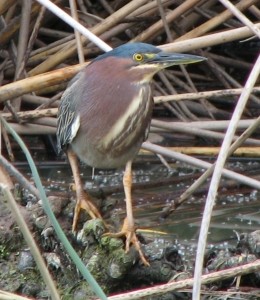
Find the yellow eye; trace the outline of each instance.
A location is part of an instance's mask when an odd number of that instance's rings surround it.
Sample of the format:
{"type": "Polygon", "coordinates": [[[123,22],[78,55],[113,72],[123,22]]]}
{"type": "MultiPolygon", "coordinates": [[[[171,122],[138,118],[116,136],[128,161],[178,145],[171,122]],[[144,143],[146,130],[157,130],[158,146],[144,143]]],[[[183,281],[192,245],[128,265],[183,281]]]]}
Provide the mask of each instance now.
{"type": "Polygon", "coordinates": [[[133,59],[138,62],[140,62],[144,59],[143,55],[139,53],[135,53],[133,56],[133,59]]]}

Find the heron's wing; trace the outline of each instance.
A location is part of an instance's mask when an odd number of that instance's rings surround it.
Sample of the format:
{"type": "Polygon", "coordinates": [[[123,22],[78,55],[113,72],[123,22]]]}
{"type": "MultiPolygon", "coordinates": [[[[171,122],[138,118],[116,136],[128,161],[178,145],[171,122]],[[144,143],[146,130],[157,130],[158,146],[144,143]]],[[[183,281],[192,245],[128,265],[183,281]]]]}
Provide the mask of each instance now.
{"type": "Polygon", "coordinates": [[[78,113],[76,108],[77,102],[77,83],[80,77],[80,73],[78,73],[70,82],[67,88],[62,96],[58,114],[57,129],[57,143],[58,153],[63,149],[65,149],[72,141],[76,135],[80,125],[80,117],[78,113]]]}

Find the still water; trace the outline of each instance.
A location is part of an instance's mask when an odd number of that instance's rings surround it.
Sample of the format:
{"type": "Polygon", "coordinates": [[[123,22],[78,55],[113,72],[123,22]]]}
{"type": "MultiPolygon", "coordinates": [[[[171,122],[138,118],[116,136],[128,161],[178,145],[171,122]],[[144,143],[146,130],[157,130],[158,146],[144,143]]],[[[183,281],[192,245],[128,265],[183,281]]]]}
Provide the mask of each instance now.
{"type": "MultiPolygon", "coordinates": [[[[200,174],[200,170],[180,163],[172,162],[170,171],[159,162],[137,163],[133,167],[133,194],[134,214],[139,228],[149,230],[142,233],[158,242],[175,246],[187,261],[194,258],[204,205],[207,194],[207,187],[201,189],[169,216],[165,219],[161,218],[162,209],[179,196],[200,174]]],[[[223,178],[211,221],[210,230],[208,236],[208,249],[213,247],[222,248],[235,246],[241,233],[248,233],[260,229],[260,191],[233,183],[223,178]]],[[[125,216],[125,205],[122,184],[123,170],[94,170],[82,164],[81,173],[86,187],[93,195],[98,197],[102,194],[102,206],[112,207],[109,214],[108,223],[112,220],[119,226],[125,216]]],[[[67,193],[73,180],[69,165],[62,163],[45,163],[37,166],[46,191],[67,193]]],[[[236,161],[229,163],[228,167],[241,173],[249,170],[256,175],[260,175],[260,161],[252,160],[236,161]]]]}

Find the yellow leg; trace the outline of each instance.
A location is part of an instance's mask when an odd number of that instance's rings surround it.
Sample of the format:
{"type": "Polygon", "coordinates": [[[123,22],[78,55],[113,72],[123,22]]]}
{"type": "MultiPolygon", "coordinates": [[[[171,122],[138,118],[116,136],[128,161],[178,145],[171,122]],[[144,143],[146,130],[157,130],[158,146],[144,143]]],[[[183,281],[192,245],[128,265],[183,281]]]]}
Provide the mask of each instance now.
{"type": "Polygon", "coordinates": [[[124,221],[121,231],[117,233],[113,234],[114,233],[108,233],[104,235],[108,235],[112,237],[118,237],[125,236],[126,238],[126,252],[128,252],[131,244],[133,244],[136,249],[139,253],[141,259],[144,265],[149,266],[149,264],[144,255],[141,249],[140,244],[135,232],[135,227],[133,214],[132,201],[131,193],[132,181],[132,161],[128,161],[130,162],[127,162],[123,179],[124,190],[126,199],[125,198],[126,204],[126,215],[127,215],[124,221]]]}
{"type": "Polygon", "coordinates": [[[92,219],[98,218],[102,219],[102,218],[98,210],[91,200],[90,196],[84,190],[82,182],[80,177],[80,173],[78,164],[78,160],[76,156],[72,150],[68,150],[67,153],[68,158],[72,171],[75,183],[76,191],[76,196],[77,200],[74,212],[74,216],[73,220],[72,231],[76,231],[77,224],[79,216],[81,209],[85,209],[92,219]]]}

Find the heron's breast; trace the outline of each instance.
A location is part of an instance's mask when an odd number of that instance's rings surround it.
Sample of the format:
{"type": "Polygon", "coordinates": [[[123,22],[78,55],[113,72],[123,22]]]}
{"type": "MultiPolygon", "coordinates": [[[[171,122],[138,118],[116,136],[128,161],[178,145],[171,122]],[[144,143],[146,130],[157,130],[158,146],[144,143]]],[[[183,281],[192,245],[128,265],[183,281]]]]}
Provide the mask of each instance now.
{"type": "Polygon", "coordinates": [[[104,138],[102,143],[104,149],[109,149],[113,148],[113,151],[120,151],[121,148],[131,147],[131,145],[140,140],[143,140],[146,130],[150,123],[151,114],[153,103],[151,96],[151,90],[149,85],[141,87],[138,92],[128,106],[124,113],[117,120],[110,129],[104,138]]]}
{"type": "Polygon", "coordinates": [[[112,104],[113,112],[107,105],[107,115],[105,110],[100,111],[97,106],[95,111],[91,113],[89,109],[87,110],[88,114],[86,118],[81,118],[80,126],[77,134],[72,144],[73,149],[81,159],[89,165],[96,167],[104,167],[108,168],[121,166],[129,160],[134,158],[144,140],[150,124],[153,102],[151,95],[151,89],[149,85],[143,85],[138,88],[136,93],[125,93],[123,100],[118,94],[117,100],[112,104]]]}

